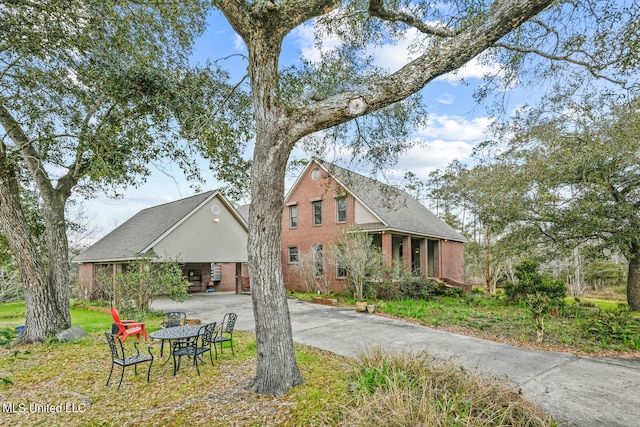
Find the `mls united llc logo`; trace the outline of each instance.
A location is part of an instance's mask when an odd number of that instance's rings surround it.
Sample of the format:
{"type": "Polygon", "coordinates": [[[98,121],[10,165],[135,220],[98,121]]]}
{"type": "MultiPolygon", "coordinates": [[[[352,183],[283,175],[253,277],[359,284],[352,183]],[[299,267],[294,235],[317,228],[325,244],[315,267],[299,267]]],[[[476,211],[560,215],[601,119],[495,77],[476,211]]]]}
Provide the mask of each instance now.
{"type": "Polygon", "coordinates": [[[23,403],[6,402],[2,402],[2,413],[18,414],[23,413],[85,413],[87,404],[81,403],[73,403],[71,402],[55,404],[43,404],[31,403],[27,404],[23,403]]]}

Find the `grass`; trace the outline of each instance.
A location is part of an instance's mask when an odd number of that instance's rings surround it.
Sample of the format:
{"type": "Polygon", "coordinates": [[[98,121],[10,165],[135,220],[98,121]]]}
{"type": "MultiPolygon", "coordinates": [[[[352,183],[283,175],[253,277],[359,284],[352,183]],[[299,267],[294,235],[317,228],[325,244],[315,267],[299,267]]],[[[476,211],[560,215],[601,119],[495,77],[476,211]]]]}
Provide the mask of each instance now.
{"type": "MultiPolygon", "coordinates": [[[[640,313],[631,313],[627,318],[616,314],[620,303],[624,303],[626,296],[625,289],[608,290],[588,295],[578,303],[572,298],[566,298],[567,307],[562,310],[554,310],[552,314],[545,317],[545,331],[543,343],[536,343],[536,331],[533,318],[524,305],[518,306],[509,304],[502,299],[475,294],[465,298],[447,297],[438,297],[432,300],[422,300],[406,299],[376,302],[378,312],[437,328],[521,346],[527,346],[548,350],[556,350],[588,355],[611,355],[636,357],[640,356],[640,313]],[[618,336],[608,336],[612,332],[618,336]]],[[[354,299],[340,294],[331,296],[338,299],[338,305],[353,306],[354,299]]],[[[313,294],[295,292],[290,295],[305,301],[310,301],[313,294]]]]}
{"type": "MultiPolygon", "coordinates": [[[[487,380],[449,363],[442,365],[427,356],[421,357],[417,367],[407,363],[414,356],[391,354],[364,355],[356,361],[307,346],[296,344],[297,361],[305,382],[282,397],[262,396],[245,390],[245,384],[255,375],[256,357],[255,335],[240,331],[234,334],[235,357],[228,350],[211,366],[206,358],[199,377],[192,365],[184,364],[174,378],[171,363],[164,365],[154,361],[150,383],[146,382],[145,367],[135,375],[132,368],[127,368],[121,390],[117,391],[117,383],[104,387],[111,362],[102,330],[110,330],[111,318],[109,314],[77,307],[72,309],[72,323],[82,325],[89,333],[88,337],[74,342],[0,347],[0,378],[11,378],[12,384],[0,385],[4,413],[0,419],[14,426],[191,425],[224,426],[347,426],[388,424],[392,426],[433,425],[475,425],[476,421],[484,420],[484,425],[503,425],[509,419],[513,425],[555,425],[553,421],[543,416],[539,410],[523,401],[509,384],[487,380]],[[416,378],[403,388],[384,377],[379,381],[367,380],[381,363],[395,368],[383,373],[391,378],[416,378]],[[14,404],[17,414],[7,414],[8,404],[14,404]],[[429,396],[425,384],[430,384],[429,396]],[[432,403],[433,410],[424,406],[432,403]],[[400,368],[408,369],[404,375],[400,368]]],[[[14,327],[24,322],[24,306],[19,304],[0,306],[0,327],[14,327]]],[[[160,319],[146,318],[149,330],[155,329],[160,319]]],[[[159,343],[150,341],[154,354],[159,355],[159,343]]],[[[126,345],[130,348],[134,340],[127,340],[126,345]]]]}
{"type": "Polygon", "coordinates": [[[377,310],[396,317],[414,320],[425,325],[517,345],[573,352],[579,354],[623,355],[638,356],[640,348],[640,319],[636,313],[618,314],[618,303],[611,301],[595,301],[595,307],[584,307],[569,300],[565,309],[555,310],[545,318],[545,333],[543,343],[535,344],[536,332],[532,316],[524,305],[514,306],[498,299],[476,295],[462,299],[441,297],[431,301],[405,300],[379,302],[377,310]],[[611,336],[611,331],[619,331],[618,336],[611,336]]]}

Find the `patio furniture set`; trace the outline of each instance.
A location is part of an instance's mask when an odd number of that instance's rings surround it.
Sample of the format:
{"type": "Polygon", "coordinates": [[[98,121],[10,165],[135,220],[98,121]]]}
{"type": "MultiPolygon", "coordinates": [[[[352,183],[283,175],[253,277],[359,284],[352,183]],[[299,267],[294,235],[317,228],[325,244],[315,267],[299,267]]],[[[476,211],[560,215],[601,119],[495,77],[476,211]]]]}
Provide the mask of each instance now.
{"type": "Polygon", "coordinates": [[[173,373],[175,377],[180,367],[182,357],[191,358],[199,376],[200,372],[198,364],[204,354],[208,352],[213,366],[212,347],[217,360],[218,356],[216,344],[220,347],[220,351],[223,352],[223,342],[229,342],[233,356],[235,355],[233,344],[233,333],[237,317],[236,313],[225,313],[222,322],[219,326],[214,322],[203,325],[189,323],[184,312],[174,312],[164,313],[161,324],[162,329],[147,334],[144,323],[133,320],[121,320],[117,310],[114,306],[111,311],[114,322],[117,328],[117,333],[104,332],[111,352],[112,361],[111,370],[106,384],[108,387],[115,365],[121,366],[122,370],[118,390],[123,382],[124,371],[127,366],[134,366],[134,373],[137,374],[137,364],[149,363],[146,382],[150,382],[150,373],[154,358],[150,346],[147,346],[148,355],[140,352],[138,342],[134,342],[134,350],[128,352],[123,343],[130,335],[138,338],[142,335],[146,341],[148,337],[161,341],[160,357],[163,357],[164,346],[165,340],[170,343],[171,352],[164,364],[173,359],[173,373]]]}

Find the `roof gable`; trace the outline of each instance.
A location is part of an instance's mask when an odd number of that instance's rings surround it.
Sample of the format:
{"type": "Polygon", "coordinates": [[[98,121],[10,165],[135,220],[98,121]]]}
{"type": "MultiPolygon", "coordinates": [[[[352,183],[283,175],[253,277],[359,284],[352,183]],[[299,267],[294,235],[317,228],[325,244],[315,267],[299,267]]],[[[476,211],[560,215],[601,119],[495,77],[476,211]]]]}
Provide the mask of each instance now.
{"type": "Polygon", "coordinates": [[[244,228],[248,229],[246,223],[218,190],[214,190],[142,210],[83,252],[74,258],[74,262],[94,262],[128,260],[133,259],[140,254],[147,251],[183,222],[208,201],[217,196],[224,202],[244,228]]]}

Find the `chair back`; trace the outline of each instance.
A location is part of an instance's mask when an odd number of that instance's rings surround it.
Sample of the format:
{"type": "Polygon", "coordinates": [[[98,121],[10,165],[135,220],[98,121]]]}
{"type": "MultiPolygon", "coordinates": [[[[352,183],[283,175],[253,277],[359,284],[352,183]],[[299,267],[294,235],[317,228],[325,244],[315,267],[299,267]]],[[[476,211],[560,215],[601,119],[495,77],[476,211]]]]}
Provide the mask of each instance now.
{"type": "Polygon", "coordinates": [[[170,312],[166,313],[163,313],[163,317],[162,324],[163,327],[170,327],[183,326],[186,322],[186,313],[182,312],[170,312]]]}
{"type": "Polygon", "coordinates": [[[222,331],[229,334],[233,334],[235,323],[237,319],[237,314],[233,313],[226,313],[223,320],[222,331]]]}
{"type": "Polygon", "coordinates": [[[202,347],[210,347],[213,340],[213,335],[216,326],[216,322],[213,322],[199,328],[198,334],[201,338],[201,343],[202,347]]]}
{"type": "Polygon", "coordinates": [[[122,343],[118,337],[114,334],[108,332],[104,332],[111,351],[112,360],[124,359],[124,349],[122,343]]]}
{"type": "Polygon", "coordinates": [[[120,318],[118,310],[114,307],[112,307],[111,310],[112,317],[114,321],[116,324],[120,324],[122,323],[120,318]]]}

